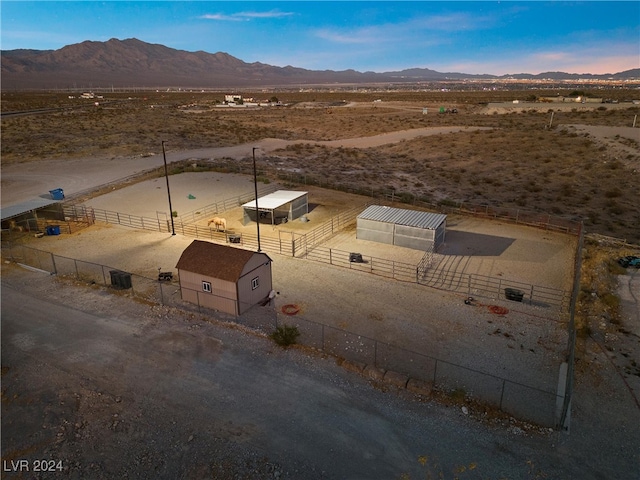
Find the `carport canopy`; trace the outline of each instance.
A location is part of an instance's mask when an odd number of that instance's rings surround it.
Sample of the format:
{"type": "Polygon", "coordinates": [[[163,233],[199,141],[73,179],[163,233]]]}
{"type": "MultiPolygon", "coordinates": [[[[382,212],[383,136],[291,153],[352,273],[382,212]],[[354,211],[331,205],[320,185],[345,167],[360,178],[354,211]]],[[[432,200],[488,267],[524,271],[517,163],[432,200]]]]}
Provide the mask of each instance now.
{"type": "Polygon", "coordinates": [[[46,198],[34,198],[34,199],[16,204],[7,206],[2,205],[1,212],[1,218],[3,222],[16,217],[27,214],[42,208],[58,203],[58,201],[46,198]]]}
{"type": "MultiPolygon", "coordinates": [[[[308,212],[308,192],[284,190],[279,190],[265,196],[257,198],[257,208],[261,218],[271,217],[271,224],[275,224],[277,218],[286,218],[286,221],[290,221],[299,217],[308,212]]],[[[244,209],[245,225],[250,219],[248,212],[256,210],[256,201],[254,200],[241,205],[244,209]]]]}

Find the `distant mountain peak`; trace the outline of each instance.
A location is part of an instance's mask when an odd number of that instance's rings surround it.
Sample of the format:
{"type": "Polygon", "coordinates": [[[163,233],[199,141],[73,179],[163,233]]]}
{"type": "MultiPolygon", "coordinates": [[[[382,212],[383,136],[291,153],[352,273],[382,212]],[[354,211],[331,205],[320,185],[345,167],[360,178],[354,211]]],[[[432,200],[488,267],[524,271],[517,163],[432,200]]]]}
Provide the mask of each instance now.
{"type": "Polygon", "coordinates": [[[442,73],[426,68],[413,68],[400,71],[380,73],[368,72],[358,72],[352,69],[337,71],[328,70],[316,71],[289,66],[278,67],[258,62],[247,63],[225,52],[208,53],[203,51],[192,52],[173,49],[160,44],[151,44],[135,38],[120,39],[112,38],[105,42],[87,40],[55,50],[36,50],[22,49],[1,51],[2,89],[41,89],[54,88],[131,87],[163,88],[170,87],[195,88],[252,87],[272,85],[334,84],[341,83],[417,82],[470,79],[529,78],[571,79],[576,78],[640,78],[640,68],[606,76],[586,74],[581,75],[552,72],[537,75],[525,74],[498,77],[491,75],[473,75],[461,73],[442,73]]]}

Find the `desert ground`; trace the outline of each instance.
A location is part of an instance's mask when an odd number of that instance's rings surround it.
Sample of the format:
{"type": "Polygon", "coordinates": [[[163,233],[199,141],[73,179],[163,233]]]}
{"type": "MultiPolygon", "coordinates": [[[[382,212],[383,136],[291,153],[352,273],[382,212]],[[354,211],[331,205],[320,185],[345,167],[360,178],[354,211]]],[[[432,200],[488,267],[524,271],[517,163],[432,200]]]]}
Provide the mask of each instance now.
{"type": "MultiPolygon", "coordinates": [[[[533,208],[574,219],[586,219],[586,229],[633,240],[637,237],[638,212],[633,187],[638,170],[638,128],[625,127],[636,106],[557,112],[555,128],[546,128],[550,110],[492,113],[476,105],[448,102],[459,107],[459,115],[422,114],[423,103],[372,104],[367,102],[321,105],[315,100],[285,112],[218,112],[208,107],[189,112],[171,107],[152,109],[201,125],[193,130],[186,124],[180,138],[170,135],[169,163],[187,165],[206,163],[216,167],[217,172],[184,173],[184,166],[170,178],[178,212],[192,212],[227,195],[228,184],[234,192],[251,188],[250,165],[252,147],[259,147],[260,176],[293,188],[310,190],[315,207],[309,214],[311,228],[340,206],[366,200],[367,191],[392,191],[410,204],[416,197],[429,204],[474,201],[533,208]],[[350,197],[328,194],[315,185],[349,187],[365,196],[350,197]],[[215,117],[218,129],[204,128],[204,117],[215,117]],[[308,185],[293,184],[293,175],[303,176],[308,185]],[[561,165],[552,159],[560,151],[567,157],[561,165]],[[217,147],[201,147],[207,139],[217,147]],[[191,142],[191,149],[178,148],[191,142]]],[[[557,380],[557,368],[564,355],[566,319],[536,308],[509,304],[510,314],[501,319],[469,309],[462,297],[356,272],[274,255],[274,277],[279,279],[276,308],[286,303],[301,304],[306,318],[393,340],[401,323],[413,348],[426,345],[439,357],[551,387],[557,380]],[[319,293],[314,279],[332,278],[319,293]]],[[[3,120],[2,206],[25,200],[59,187],[89,206],[153,217],[166,210],[163,177],[136,178],[146,170],[162,166],[162,156],[138,134],[136,156],[126,141],[113,148],[118,132],[103,137],[103,130],[116,128],[106,119],[123,113],[118,106],[87,112],[87,117],[61,114],[48,123],[36,115],[3,120]],[[19,153],[18,126],[21,131],[38,130],[52,143],[62,141],[70,158],[43,144],[19,153]],[[78,145],[72,133],[75,123],[100,129],[85,146],[78,145]],[[64,140],[54,133],[57,120],[73,120],[64,140]],[[90,192],[100,185],[100,197],[90,192]]],[[[621,316],[597,315],[590,319],[593,333],[580,343],[571,436],[535,439],[560,454],[569,452],[570,461],[555,470],[548,463],[527,474],[562,478],[622,476],[637,465],[637,430],[630,427],[638,417],[638,331],[637,274],[629,272],[619,277],[623,300],[621,316]],[[596,450],[593,438],[605,432],[612,438],[607,449],[596,450]]],[[[452,241],[440,252],[443,256],[467,258],[464,267],[507,277],[539,278],[564,288],[570,281],[574,238],[521,227],[517,234],[495,221],[488,226],[454,216],[450,233],[474,231],[495,238],[518,238],[503,255],[477,255],[482,245],[463,252],[452,241]]],[[[190,238],[97,225],[71,235],[30,238],[28,244],[59,254],[125,268],[135,265],[135,270],[147,276],[166,264],[170,268],[190,238]]],[[[8,337],[3,335],[3,377],[24,360],[17,352],[30,352],[29,334],[12,323],[8,337]]],[[[80,463],[70,470],[81,476],[95,471],[100,462],[79,465],[88,458],[64,436],[52,452],[66,452],[80,463]]],[[[330,246],[381,254],[379,247],[355,242],[348,231],[331,239],[330,246]]],[[[3,266],[3,286],[25,291],[20,275],[3,266]]],[[[76,430],[82,439],[84,422],[94,421],[88,412],[77,412],[76,430]]],[[[95,299],[81,305],[67,301],[90,313],[95,299]]],[[[131,394],[129,406],[137,409],[142,400],[131,394]]],[[[97,432],[87,430],[87,446],[95,441],[97,432]]],[[[259,471],[242,478],[267,478],[259,471]]],[[[519,478],[526,473],[515,470],[507,478],[519,478]]],[[[224,439],[232,438],[232,432],[217,430],[224,439]]],[[[320,478],[341,478],[335,470],[320,478]]],[[[231,222],[238,222],[238,212],[229,212],[231,222]]],[[[9,387],[19,388],[14,372],[9,387]]],[[[492,468],[489,478],[505,476],[492,468]]],[[[111,467],[122,473],[128,471],[117,463],[111,467]]],[[[156,118],[148,127],[162,129],[156,118]]],[[[310,472],[310,463],[303,463],[301,471],[310,472]]],[[[587,298],[596,292],[583,287],[587,298]]],[[[407,252],[383,253],[402,257],[407,252]]],[[[88,388],[85,399],[95,398],[88,388]]],[[[267,447],[271,455],[282,451],[267,447]]],[[[113,443],[126,437],[109,437],[113,443]]],[[[296,468],[288,458],[287,468],[296,468]]]]}
{"type": "MultiPolygon", "coordinates": [[[[35,193],[21,173],[28,173],[33,161],[64,160],[67,168],[55,174],[66,176],[70,192],[89,186],[75,172],[78,159],[92,158],[97,168],[106,164],[122,170],[122,174],[162,166],[161,142],[165,140],[169,162],[188,152],[185,160],[207,160],[223,170],[250,173],[252,148],[257,146],[258,168],[271,177],[300,177],[310,183],[355,191],[394,194],[410,203],[419,200],[433,205],[466,203],[525,209],[583,221],[588,231],[637,242],[640,213],[635,193],[640,173],[640,133],[636,90],[622,88],[580,93],[592,97],[608,97],[619,103],[532,103],[526,99],[551,96],[550,91],[436,92],[283,92],[277,95],[285,107],[254,109],[218,108],[222,94],[181,92],[106,96],[102,105],[64,110],[70,101],[64,93],[22,95],[12,92],[2,92],[3,112],[22,111],[47,105],[62,109],[49,115],[2,115],[3,192],[15,182],[14,191],[35,193]],[[373,143],[375,137],[393,136],[403,131],[397,142],[373,143]],[[439,114],[440,107],[456,108],[457,114],[439,114]],[[213,156],[206,149],[227,147],[213,156]],[[345,140],[369,137],[366,144],[345,140]]],[[[54,175],[42,195],[52,188],[66,188],[54,175]]],[[[558,90],[552,94],[567,96],[575,92],[558,90]]],[[[246,92],[247,96],[262,97],[261,92],[246,92]]]]}

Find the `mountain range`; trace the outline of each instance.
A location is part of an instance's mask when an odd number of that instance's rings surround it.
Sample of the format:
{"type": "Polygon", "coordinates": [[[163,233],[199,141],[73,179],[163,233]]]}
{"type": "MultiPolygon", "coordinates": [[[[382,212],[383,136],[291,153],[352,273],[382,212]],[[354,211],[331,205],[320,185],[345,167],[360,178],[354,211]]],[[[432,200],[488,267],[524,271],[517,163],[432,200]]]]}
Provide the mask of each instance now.
{"type": "Polygon", "coordinates": [[[383,73],[354,71],[310,70],[290,66],[278,67],[258,62],[247,63],[226,53],[220,52],[212,54],[202,51],[192,52],[174,49],[158,44],[151,44],[132,38],[127,40],[112,39],[105,42],[88,41],[66,46],[57,50],[4,50],[0,52],[2,84],[2,90],[69,88],[83,89],[116,87],[121,88],[215,88],[344,84],[405,83],[469,80],[490,80],[510,79],[533,80],[539,79],[564,80],[578,79],[587,80],[613,80],[640,79],[640,68],[612,74],[601,75],[589,74],[572,74],[561,72],[548,72],[537,74],[520,74],[497,76],[486,74],[443,73],[425,68],[417,68],[383,73]]]}

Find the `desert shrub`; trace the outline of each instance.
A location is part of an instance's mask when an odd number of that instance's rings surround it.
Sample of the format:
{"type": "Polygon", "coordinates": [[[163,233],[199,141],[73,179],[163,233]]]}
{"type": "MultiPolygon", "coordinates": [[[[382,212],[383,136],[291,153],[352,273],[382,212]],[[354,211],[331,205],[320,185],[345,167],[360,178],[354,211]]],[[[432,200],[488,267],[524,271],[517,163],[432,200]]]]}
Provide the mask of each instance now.
{"type": "Polygon", "coordinates": [[[608,198],[613,198],[621,196],[622,192],[618,187],[615,187],[605,192],[605,196],[608,198]]]}
{"type": "Polygon", "coordinates": [[[283,325],[278,327],[277,327],[275,331],[271,333],[270,338],[275,341],[276,344],[285,348],[292,345],[296,343],[298,336],[299,338],[300,333],[297,327],[288,325],[283,325]]]}

